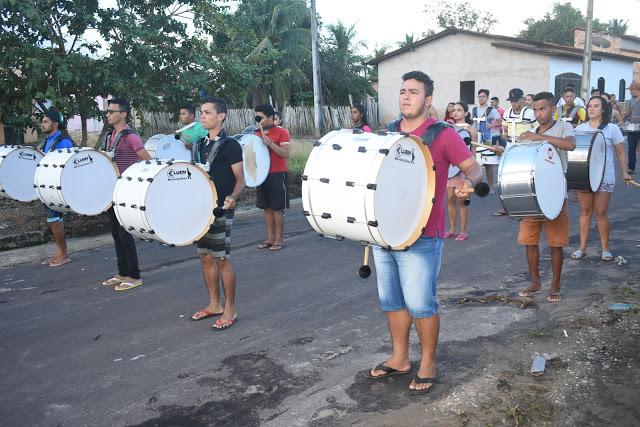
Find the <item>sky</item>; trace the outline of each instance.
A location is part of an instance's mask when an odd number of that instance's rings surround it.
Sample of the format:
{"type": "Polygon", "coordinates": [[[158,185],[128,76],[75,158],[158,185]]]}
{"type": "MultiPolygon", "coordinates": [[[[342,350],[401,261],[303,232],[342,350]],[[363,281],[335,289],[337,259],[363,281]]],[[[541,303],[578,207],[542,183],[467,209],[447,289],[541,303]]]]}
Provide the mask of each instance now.
{"type": "MultiPolygon", "coordinates": [[[[404,39],[405,34],[414,33],[417,40],[426,29],[439,30],[434,19],[424,12],[426,3],[433,5],[439,2],[432,0],[393,0],[389,1],[355,0],[316,0],[318,12],[324,25],[335,23],[339,20],[349,25],[356,23],[358,38],[366,42],[369,49],[386,44],[395,48],[397,42],[404,39]]],[[[510,36],[515,36],[524,28],[523,21],[528,18],[541,19],[553,6],[554,0],[533,0],[529,1],[511,0],[467,0],[463,2],[478,10],[490,12],[498,21],[489,33],[510,36]]],[[[594,0],[594,17],[604,22],[614,18],[628,20],[629,29],[627,34],[640,36],[640,0],[594,0]],[[636,11],[632,15],[631,10],[636,11]]],[[[570,2],[586,14],[587,0],[575,0],[570,2]]]]}

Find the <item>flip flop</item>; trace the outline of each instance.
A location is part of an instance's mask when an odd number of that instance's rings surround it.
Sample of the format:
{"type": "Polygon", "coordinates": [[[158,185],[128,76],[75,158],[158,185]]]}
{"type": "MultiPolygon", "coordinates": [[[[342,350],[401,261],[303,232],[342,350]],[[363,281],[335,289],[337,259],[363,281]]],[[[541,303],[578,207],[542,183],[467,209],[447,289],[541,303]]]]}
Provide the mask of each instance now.
{"type": "Polygon", "coordinates": [[[417,375],[416,375],[413,380],[417,386],[417,384],[431,384],[431,386],[426,388],[420,389],[409,389],[410,394],[420,395],[429,393],[434,387],[435,383],[435,378],[429,378],[431,377],[423,378],[422,378],[417,375]]]}
{"type": "Polygon", "coordinates": [[[455,233],[445,232],[443,236],[444,239],[454,238],[457,237],[458,234],[454,232],[455,233]]]}
{"type": "Polygon", "coordinates": [[[118,279],[118,278],[114,276],[114,277],[102,282],[102,285],[105,286],[109,286],[116,285],[122,282],[122,279],[118,279]]]}
{"type": "Polygon", "coordinates": [[[604,261],[608,262],[613,260],[613,256],[611,252],[609,251],[602,251],[601,258],[604,261]]]}
{"type": "Polygon", "coordinates": [[[212,325],[212,329],[218,331],[227,329],[233,326],[237,321],[237,316],[230,320],[220,318],[212,325]]]}
{"type": "Polygon", "coordinates": [[[141,280],[137,280],[133,282],[127,282],[123,281],[118,284],[114,286],[114,290],[117,291],[126,291],[140,286],[144,284],[141,280]]]}
{"type": "Polygon", "coordinates": [[[53,263],[53,262],[49,264],[49,267],[58,267],[69,263],[73,261],[72,260],[71,258],[67,258],[62,261],[57,262],[53,263]]]}
{"type": "Polygon", "coordinates": [[[560,302],[561,300],[561,293],[556,293],[550,292],[548,296],[546,297],[546,301],[552,303],[560,302]]]}
{"type": "Polygon", "coordinates": [[[575,260],[578,260],[586,256],[586,253],[581,250],[577,250],[572,253],[571,253],[570,257],[575,260]]]}
{"type": "Polygon", "coordinates": [[[542,290],[541,289],[537,290],[525,289],[525,290],[518,292],[518,295],[522,297],[531,297],[542,292],[542,290]]]}
{"type": "Polygon", "coordinates": [[[384,365],[384,362],[379,364],[372,369],[375,371],[383,371],[385,374],[377,375],[372,375],[370,370],[367,374],[367,378],[376,379],[385,378],[391,376],[400,375],[404,375],[410,372],[410,370],[403,371],[397,370],[388,366],[384,365]]]}
{"type": "Polygon", "coordinates": [[[284,244],[274,244],[268,249],[272,251],[277,251],[281,250],[284,246],[284,244]]]}
{"type": "Polygon", "coordinates": [[[49,257],[51,258],[46,259],[41,262],[41,265],[48,265],[52,262],[53,258],[54,257],[49,257]]]}
{"type": "Polygon", "coordinates": [[[272,247],[273,245],[272,243],[264,242],[257,246],[258,249],[266,249],[272,247]]]}
{"type": "Polygon", "coordinates": [[[222,315],[225,312],[216,313],[208,311],[204,309],[203,309],[196,311],[190,318],[191,321],[197,321],[205,319],[216,316],[222,315]]]}
{"type": "Polygon", "coordinates": [[[457,241],[464,241],[468,239],[469,237],[467,233],[466,232],[462,232],[454,239],[457,241]]]}
{"type": "Polygon", "coordinates": [[[494,216],[503,216],[508,214],[507,212],[503,210],[498,210],[500,211],[496,211],[493,215],[494,216]]]}

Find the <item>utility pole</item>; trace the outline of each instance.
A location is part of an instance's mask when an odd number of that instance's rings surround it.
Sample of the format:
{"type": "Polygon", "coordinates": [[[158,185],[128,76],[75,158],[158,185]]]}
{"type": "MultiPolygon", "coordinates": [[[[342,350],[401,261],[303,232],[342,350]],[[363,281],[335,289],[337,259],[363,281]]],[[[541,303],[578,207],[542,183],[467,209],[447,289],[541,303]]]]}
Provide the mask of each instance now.
{"type": "Polygon", "coordinates": [[[582,73],[582,86],[581,94],[584,100],[588,100],[590,95],[591,57],[592,59],[592,32],[593,10],[593,0],[588,0],[586,23],[586,28],[584,44],[583,64],[582,73]]]}
{"type": "Polygon", "coordinates": [[[312,55],[313,79],[314,103],[314,126],[315,124],[314,136],[319,137],[322,129],[322,111],[321,88],[320,66],[318,46],[318,28],[316,8],[316,0],[310,0],[311,4],[310,10],[311,16],[312,55]]]}

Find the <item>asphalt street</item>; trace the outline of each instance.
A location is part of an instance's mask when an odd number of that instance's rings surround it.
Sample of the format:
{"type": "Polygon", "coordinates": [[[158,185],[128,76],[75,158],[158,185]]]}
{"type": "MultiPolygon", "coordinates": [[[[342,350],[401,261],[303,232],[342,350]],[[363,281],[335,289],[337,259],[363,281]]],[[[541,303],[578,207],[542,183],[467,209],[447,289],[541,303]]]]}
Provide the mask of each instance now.
{"type": "MultiPolygon", "coordinates": [[[[363,249],[355,242],[340,242],[315,235],[298,205],[286,214],[286,247],[276,253],[255,248],[265,235],[261,215],[248,213],[235,220],[232,239],[232,260],[238,275],[238,323],[225,332],[212,331],[212,320],[193,322],[188,317],[208,301],[194,247],[172,248],[149,242],[138,242],[144,286],[121,294],[99,284],[115,273],[115,253],[108,239],[94,239],[94,244],[70,242],[73,263],[54,269],[42,266],[32,255],[42,248],[22,249],[12,263],[0,266],[0,417],[4,426],[243,425],[279,425],[338,424],[361,414],[415,411],[416,399],[405,393],[410,377],[374,384],[361,373],[385,359],[390,349],[384,314],[378,308],[375,275],[365,281],[357,276],[363,249]]],[[[438,388],[424,399],[435,400],[446,396],[450,386],[474,374],[485,359],[473,351],[474,343],[485,336],[503,340],[514,330],[558,308],[539,299],[539,306],[524,310],[514,305],[459,305],[459,297],[500,293],[513,296],[529,282],[524,250],[516,244],[518,222],[490,215],[500,206],[495,193],[484,199],[472,199],[469,241],[446,241],[438,291],[442,307],[438,388]]],[[[640,189],[625,188],[619,182],[611,204],[612,252],[628,259],[625,267],[600,262],[595,230],[588,258],[578,262],[566,259],[563,277],[563,308],[571,307],[571,301],[599,291],[598,286],[637,270],[640,221],[640,189]]],[[[550,270],[548,249],[543,244],[541,265],[544,287],[548,289],[550,270]]],[[[571,250],[576,248],[578,205],[571,201],[571,250]]],[[[412,360],[418,361],[416,345],[412,346],[412,360]]],[[[3,252],[0,258],[10,258],[13,253],[3,252]]]]}

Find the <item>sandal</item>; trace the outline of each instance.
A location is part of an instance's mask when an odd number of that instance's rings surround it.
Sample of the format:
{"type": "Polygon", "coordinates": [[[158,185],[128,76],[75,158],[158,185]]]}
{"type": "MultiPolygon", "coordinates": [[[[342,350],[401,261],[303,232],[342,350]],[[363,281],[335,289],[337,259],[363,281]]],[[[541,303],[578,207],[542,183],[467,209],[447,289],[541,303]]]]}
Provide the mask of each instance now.
{"type": "Polygon", "coordinates": [[[65,258],[64,260],[56,262],[51,262],[49,265],[49,267],[58,267],[69,263],[73,261],[72,260],[71,258],[65,258]]]}
{"type": "Polygon", "coordinates": [[[464,232],[462,232],[454,239],[457,241],[464,241],[468,239],[469,238],[468,233],[464,232]]]}
{"type": "Polygon", "coordinates": [[[224,312],[217,313],[211,312],[205,309],[203,309],[196,311],[190,318],[190,320],[195,321],[206,319],[211,317],[218,316],[222,315],[224,312]]]}
{"type": "Polygon", "coordinates": [[[409,389],[409,392],[412,394],[420,395],[429,393],[434,387],[435,382],[435,378],[429,378],[431,377],[423,378],[422,378],[417,375],[416,375],[413,380],[413,381],[416,385],[421,384],[431,384],[431,386],[429,387],[424,388],[420,389],[409,389]]]}
{"type": "Polygon", "coordinates": [[[410,372],[411,368],[405,371],[397,370],[388,366],[384,365],[384,362],[374,367],[372,371],[383,371],[385,374],[377,375],[372,375],[370,370],[367,374],[367,377],[373,379],[378,379],[396,375],[404,375],[410,372]]]}
{"type": "Polygon", "coordinates": [[[518,292],[518,295],[522,297],[531,297],[542,292],[542,290],[540,289],[525,289],[525,290],[518,292]]]}
{"type": "Polygon", "coordinates": [[[613,260],[613,256],[611,252],[609,251],[602,251],[601,258],[603,261],[608,262],[613,260]]]}
{"type": "Polygon", "coordinates": [[[102,282],[102,285],[105,286],[110,286],[119,284],[122,282],[122,278],[118,278],[121,276],[116,275],[114,277],[102,282]]]}
{"type": "Polygon", "coordinates": [[[578,260],[586,256],[586,254],[584,251],[580,250],[577,250],[572,253],[571,253],[570,257],[575,260],[578,260]]]}
{"type": "Polygon", "coordinates": [[[503,209],[501,210],[499,210],[494,213],[493,216],[503,216],[509,214],[503,209]]]}
{"type": "Polygon", "coordinates": [[[560,292],[554,293],[555,292],[550,292],[548,296],[546,297],[546,301],[551,303],[560,302],[561,300],[561,294],[560,292]]]}
{"type": "Polygon", "coordinates": [[[237,321],[237,317],[236,315],[233,319],[229,320],[220,318],[212,325],[212,329],[218,331],[227,329],[234,325],[237,321]]]}
{"type": "Polygon", "coordinates": [[[269,248],[273,246],[273,244],[268,242],[263,242],[256,247],[259,249],[265,249],[269,248]]]}
{"type": "Polygon", "coordinates": [[[282,249],[284,246],[284,244],[274,244],[268,249],[272,251],[277,251],[282,249]]]}
{"type": "Polygon", "coordinates": [[[138,279],[131,282],[121,282],[114,287],[115,292],[116,291],[126,291],[140,286],[144,284],[143,283],[142,280],[138,279]]]}
{"type": "Polygon", "coordinates": [[[454,232],[453,233],[449,232],[445,232],[443,236],[444,239],[454,238],[457,237],[458,234],[454,232]]]}

